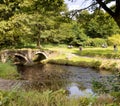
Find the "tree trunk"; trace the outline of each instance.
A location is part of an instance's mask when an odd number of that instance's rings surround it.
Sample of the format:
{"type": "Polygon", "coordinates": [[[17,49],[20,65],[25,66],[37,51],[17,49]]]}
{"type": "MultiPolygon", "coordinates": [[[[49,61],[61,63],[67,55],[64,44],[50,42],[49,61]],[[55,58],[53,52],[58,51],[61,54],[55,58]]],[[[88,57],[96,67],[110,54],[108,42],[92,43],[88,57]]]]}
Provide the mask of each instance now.
{"type": "Polygon", "coordinates": [[[104,0],[96,0],[101,7],[111,16],[112,16],[115,21],[120,29],[120,0],[115,0],[116,2],[115,8],[116,6],[115,12],[112,11],[110,7],[109,9],[106,4],[104,4],[106,3],[102,1],[104,0]]]}
{"type": "Polygon", "coordinates": [[[37,41],[37,48],[41,49],[39,48],[41,48],[40,41],[40,31],[37,36],[38,36],[37,41]]]}
{"type": "Polygon", "coordinates": [[[114,16],[113,18],[119,27],[120,29],[120,13],[119,16],[114,16]]]}

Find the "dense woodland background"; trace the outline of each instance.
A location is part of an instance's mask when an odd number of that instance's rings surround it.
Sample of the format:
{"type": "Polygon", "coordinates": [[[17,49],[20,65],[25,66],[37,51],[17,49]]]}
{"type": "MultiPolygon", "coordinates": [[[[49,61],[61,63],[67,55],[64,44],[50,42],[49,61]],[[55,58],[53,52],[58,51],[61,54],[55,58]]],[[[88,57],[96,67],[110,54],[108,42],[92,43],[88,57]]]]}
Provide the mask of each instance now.
{"type": "Polygon", "coordinates": [[[103,44],[112,45],[116,43],[120,46],[120,30],[118,26],[112,17],[106,12],[102,10],[101,10],[97,7],[94,8],[94,11],[90,12],[89,10],[78,11],[73,17],[72,12],[69,12],[66,5],[63,0],[53,0],[52,2],[49,0],[0,0],[0,49],[7,48],[11,48],[24,47],[35,43],[38,48],[42,44],[64,44],[76,46],[100,46],[103,44]]]}

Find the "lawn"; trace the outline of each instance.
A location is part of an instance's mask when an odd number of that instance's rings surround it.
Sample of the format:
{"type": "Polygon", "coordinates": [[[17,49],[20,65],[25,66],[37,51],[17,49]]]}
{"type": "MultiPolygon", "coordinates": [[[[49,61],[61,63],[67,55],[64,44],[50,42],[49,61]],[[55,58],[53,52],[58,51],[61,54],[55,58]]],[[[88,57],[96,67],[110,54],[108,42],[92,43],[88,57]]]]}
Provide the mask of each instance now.
{"type": "Polygon", "coordinates": [[[120,50],[119,52],[120,46],[117,52],[116,53],[113,49],[113,47],[104,48],[98,47],[94,48],[90,47],[92,48],[83,48],[81,52],[79,49],[79,48],[74,47],[70,49],[65,45],[48,45],[43,47],[47,48],[46,49],[59,52],[59,54],[58,55],[48,59],[48,63],[60,64],[65,65],[71,65],[85,67],[89,67],[94,68],[100,70],[106,70],[114,72],[116,72],[120,71],[120,64],[119,66],[120,60],[119,60],[120,58],[120,50]]]}
{"type": "Polygon", "coordinates": [[[120,59],[120,47],[118,47],[118,51],[114,51],[113,47],[101,48],[103,47],[83,47],[81,52],[78,47],[74,47],[70,49],[66,46],[68,45],[44,45],[43,47],[49,50],[57,51],[63,53],[71,53],[76,54],[81,56],[96,57],[107,58],[120,59]]]}

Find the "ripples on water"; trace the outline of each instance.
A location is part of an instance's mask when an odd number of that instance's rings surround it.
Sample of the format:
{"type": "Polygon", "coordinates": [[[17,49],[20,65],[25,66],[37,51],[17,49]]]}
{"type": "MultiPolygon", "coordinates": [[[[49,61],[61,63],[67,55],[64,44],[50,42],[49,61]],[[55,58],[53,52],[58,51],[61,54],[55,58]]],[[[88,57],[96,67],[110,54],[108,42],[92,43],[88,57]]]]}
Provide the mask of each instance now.
{"type": "Polygon", "coordinates": [[[25,81],[24,85],[23,83],[25,89],[31,89],[36,90],[43,91],[47,89],[53,90],[57,90],[62,88],[67,90],[69,92],[69,96],[74,96],[72,95],[81,96],[85,96],[90,94],[93,95],[94,93],[94,91],[92,89],[92,84],[91,84],[93,79],[96,80],[100,80],[102,78],[106,78],[104,77],[111,75],[108,73],[99,73],[97,72],[99,71],[88,68],[84,68],[72,66],[53,65],[49,64],[45,65],[39,64],[40,65],[36,64],[32,66],[17,66],[18,70],[18,71],[21,75],[21,79],[25,81]]]}

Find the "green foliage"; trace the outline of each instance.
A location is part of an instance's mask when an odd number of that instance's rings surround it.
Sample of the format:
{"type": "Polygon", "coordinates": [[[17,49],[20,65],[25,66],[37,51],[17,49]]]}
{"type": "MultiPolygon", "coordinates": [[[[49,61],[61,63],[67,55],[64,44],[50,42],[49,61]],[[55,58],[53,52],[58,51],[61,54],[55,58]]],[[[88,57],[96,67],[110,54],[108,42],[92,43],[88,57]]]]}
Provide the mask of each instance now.
{"type": "Polygon", "coordinates": [[[53,91],[49,90],[43,92],[43,93],[35,91],[23,92],[25,91],[20,92],[22,91],[14,91],[8,92],[10,91],[6,92],[2,91],[0,93],[0,101],[3,106],[12,106],[10,105],[19,106],[28,106],[26,105],[32,106],[37,105],[37,106],[41,104],[41,105],[46,106],[73,106],[73,105],[76,106],[80,104],[81,106],[85,106],[89,104],[90,102],[89,98],[84,97],[82,98],[77,99],[73,98],[67,98],[65,94],[65,90],[61,89],[57,91],[53,91]]]}
{"type": "Polygon", "coordinates": [[[93,80],[92,83],[93,88],[95,92],[100,93],[106,92],[106,89],[104,84],[100,82],[93,80]]]}
{"type": "Polygon", "coordinates": [[[91,46],[96,47],[100,47],[104,44],[105,45],[107,45],[107,43],[105,39],[99,38],[90,39],[92,38],[89,39],[83,43],[85,47],[86,46],[91,46]]]}
{"type": "Polygon", "coordinates": [[[93,84],[92,82],[94,90],[99,93],[108,93],[115,97],[115,102],[117,103],[118,102],[119,104],[120,96],[120,91],[119,93],[120,89],[120,73],[117,73],[117,74],[107,78],[107,81],[104,80],[104,79],[101,81],[93,81],[93,84]]]}
{"type": "Polygon", "coordinates": [[[35,2],[35,7],[36,5],[37,9],[41,9],[41,7],[43,7],[45,11],[57,11],[55,10],[60,11],[61,10],[63,5],[64,5],[64,1],[62,0],[55,0],[57,1],[51,0],[53,1],[45,0],[39,0],[41,1],[37,0],[35,2]]]}
{"type": "Polygon", "coordinates": [[[115,34],[120,32],[120,31],[117,26],[111,18],[105,13],[101,10],[99,15],[95,15],[98,13],[98,9],[93,13],[92,14],[87,11],[83,11],[79,14],[77,14],[76,19],[77,20],[73,20],[67,10],[66,5],[63,0],[52,0],[54,1],[46,0],[1,0],[0,3],[0,48],[8,48],[25,47],[23,46],[33,43],[37,43],[35,44],[40,47],[41,43],[67,44],[71,44],[75,46],[83,45],[84,47],[85,45],[92,46],[99,46],[103,45],[101,44],[106,42],[99,39],[95,39],[95,42],[88,38],[106,38],[112,34],[115,34]]]}
{"type": "Polygon", "coordinates": [[[9,20],[10,17],[14,16],[14,15],[19,9],[19,0],[13,0],[15,1],[9,0],[1,0],[0,5],[0,20],[9,20]]]}
{"type": "Polygon", "coordinates": [[[75,46],[77,46],[81,45],[82,42],[88,40],[88,36],[84,33],[84,30],[81,25],[77,24],[74,20],[73,23],[71,20],[71,23],[61,23],[61,24],[58,31],[57,32],[55,37],[58,41],[58,43],[62,43],[61,42],[65,44],[71,44],[75,46]]]}
{"type": "MultiPolygon", "coordinates": [[[[45,91],[42,93],[43,92],[31,91],[26,92],[24,91],[0,91],[0,104],[3,106],[28,106],[26,105],[33,106],[40,106],[38,105],[43,106],[41,105],[46,106],[87,106],[96,104],[98,105],[102,105],[98,102],[100,101],[97,101],[97,97],[89,96],[91,97],[77,97],[79,98],[72,97],[68,97],[66,94],[65,90],[61,89],[57,91],[53,91],[49,90],[45,91]]],[[[115,101],[117,102],[107,102],[103,100],[102,101],[101,100],[102,104],[103,105],[110,106],[108,105],[117,106],[119,105],[119,102],[115,101]]]]}
{"type": "Polygon", "coordinates": [[[112,92],[111,94],[114,98],[115,96],[115,102],[118,102],[119,104],[120,100],[120,92],[112,92]]]}
{"type": "Polygon", "coordinates": [[[19,75],[15,66],[13,66],[9,63],[0,63],[0,76],[1,78],[10,79],[15,79],[19,78],[19,75]]]}
{"type": "MultiPolygon", "coordinates": [[[[12,1],[6,0],[8,1],[4,0],[1,2],[0,3],[0,21],[1,19],[0,26],[0,48],[16,47],[23,45],[25,45],[32,42],[37,42],[37,45],[40,44],[42,32],[45,30],[55,30],[58,29],[59,25],[59,22],[57,21],[61,20],[61,17],[60,12],[65,10],[66,9],[66,5],[65,5],[63,0],[56,0],[55,2],[40,0],[22,0],[24,1],[18,0],[12,1]]],[[[51,36],[52,31],[50,33],[51,36]]],[[[53,34],[54,36],[54,33],[53,34]]]]}
{"type": "Polygon", "coordinates": [[[120,39],[119,41],[120,37],[120,34],[116,34],[114,35],[113,35],[109,37],[108,38],[108,43],[111,47],[112,46],[115,44],[120,45],[120,39]]]}
{"type": "Polygon", "coordinates": [[[82,25],[85,29],[85,31],[86,35],[92,38],[106,38],[110,36],[112,35],[110,34],[115,34],[120,32],[119,28],[111,17],[110,18],[108,14],[103,12],[102,10],[98,10],[96,9],[93,14],[88,14],[88,12],[84,12],[84,11],[78,15],[77,19],[79,24],[83,24],[82,25]]]}
{"type": "Polygon", "coordinates": [[[119,59],[120,57],[119,50],[118,52],[114,52],[114,49],[112,48],[84,48],[82,52],[78,51],[75,53],[82,56],[97,57],[108,58],[119,59]]]}
{"type": "Polygon", "coordinates": [[[75,23],[74,23],[72,28],[74,39],[73,37],[73,42],[72,40],[70,44],[77,46],[82,45],[83,42],[87,41],[89,37],[86,35],[84,30],[79,24],[75,23]]]}
{"type": "Polygon", "coordinates": [[[29,38],[30,33],[31,35],[30,28],[23,23],[25,22],[27,17],[26,14],[21,14],[23,15],[19,14],[17,14],[15,15],[8,20],[10,21],[1,21],[0,24],[0,29],[1,27],[0,34],[0,46],[1,46],[0,48],[8,47],[12,47],[15,46],[13,47],[20,45],[24,44],[24,43],[27,39],[27,37],[29,38]],[[27,33],[27,36],[26,35],[27,33]]]}
{"type": "Polygon", "coordinates": [[[101,64],[103,63],[100,61],[94,60],[93,58],[81,57],[77,56],[73,56],[71,53],[71,55],[67,54],[69,55],[62,54],[64,55],[60,55],[54,58],[50,59],[49,58],[47,62],[50,63],[56,64],[69,65],[78,66],[85,67],[89,67],[97,69],[99,69],[101,64]]]}
{"type": "Polygon", "coordinates": [[[78,23],[83,25],[83,27],[87,26],[87,24],[91,19],[93,17],[89,12],[88,10],[84,10],[79,13],[81,14],[76,14],[76,18],[78,23]]]}
{"type": "Polygon", "coordinates": [[[91,62],[92,64],[92,68],[99,69],[102,63],[101,61],[95,61],[95,60],[91,62]]]}

